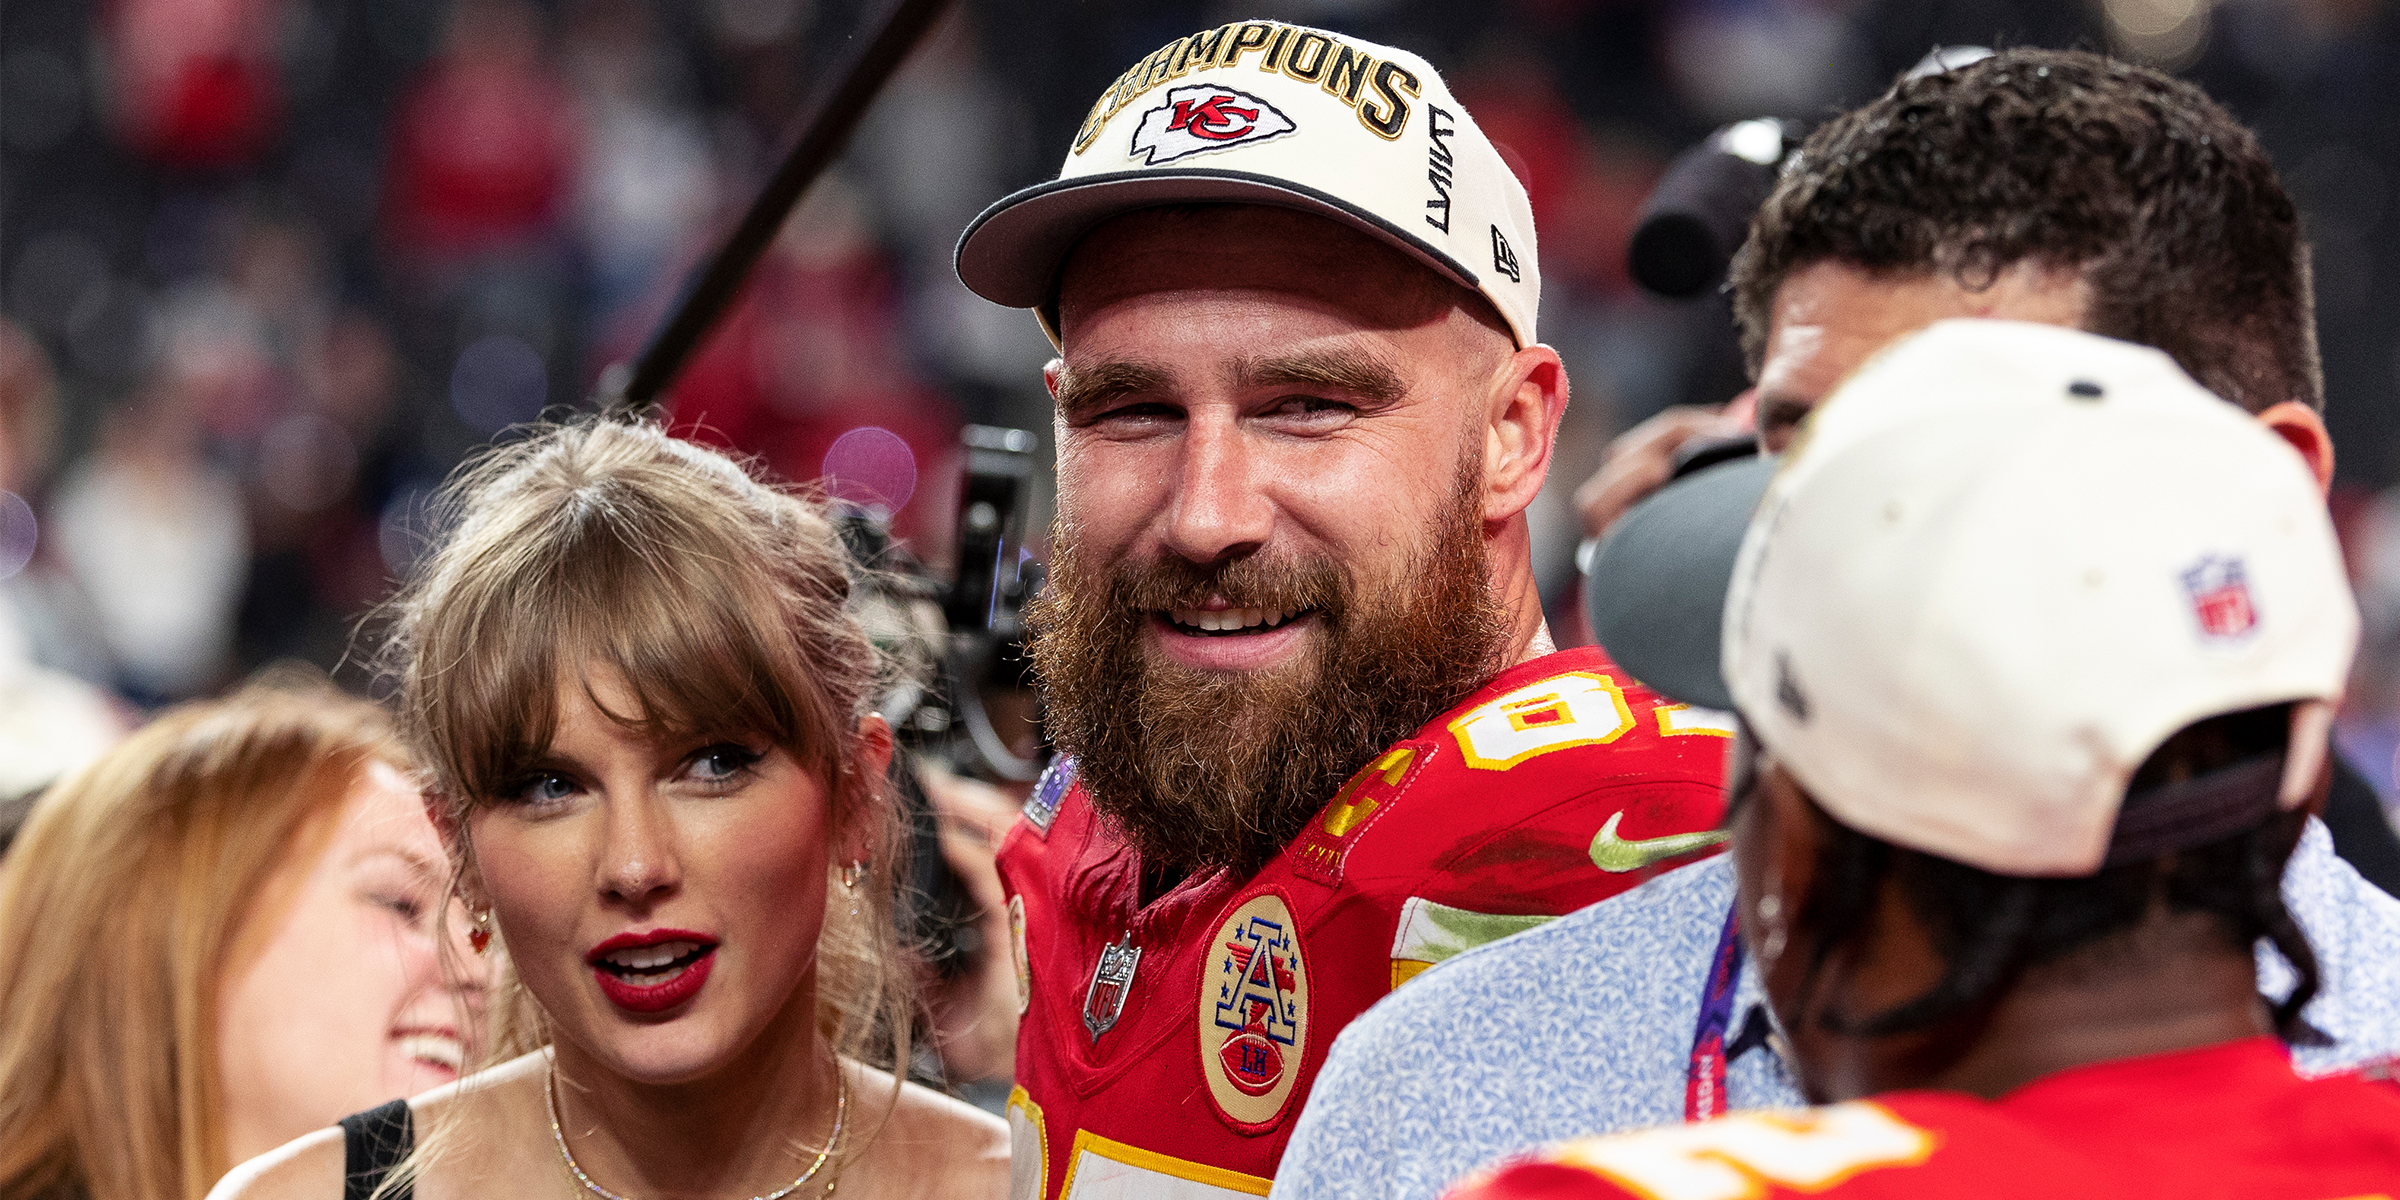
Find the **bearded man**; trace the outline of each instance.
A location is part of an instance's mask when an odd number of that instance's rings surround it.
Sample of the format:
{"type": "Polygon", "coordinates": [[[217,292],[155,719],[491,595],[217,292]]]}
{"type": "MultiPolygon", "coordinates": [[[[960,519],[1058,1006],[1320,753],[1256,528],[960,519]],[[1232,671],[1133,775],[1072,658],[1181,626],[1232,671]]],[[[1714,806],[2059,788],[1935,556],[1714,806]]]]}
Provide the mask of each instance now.
{"type": "Polygon", "coordinates": [[[1062,352],[1047,374],[1057,408],[1059,502],[1051,583],[1028,618],[1060,758],[1001,847],[1022,1014],[1013,1122],[1017,1197],[1210,1196],[1264,1193],[1330,1038],[1366,1007],[1434,962],[1624,890],[1665,864],[1714,851],[1725,725],[1643,692],[1595,651],[1556,652],[1543,625],[1523,512],[1544,481],[1568,386],[1558,356],[1533,335],[1540,274],[1524,189],[1430,67],[1415,54],[1263,20],[1234,23],[1173,41],[1126,72],[1094,106],[1058,180],[1001,200],[962,237],[960,277],[989,300],[1035,309],[1062,352]]]}

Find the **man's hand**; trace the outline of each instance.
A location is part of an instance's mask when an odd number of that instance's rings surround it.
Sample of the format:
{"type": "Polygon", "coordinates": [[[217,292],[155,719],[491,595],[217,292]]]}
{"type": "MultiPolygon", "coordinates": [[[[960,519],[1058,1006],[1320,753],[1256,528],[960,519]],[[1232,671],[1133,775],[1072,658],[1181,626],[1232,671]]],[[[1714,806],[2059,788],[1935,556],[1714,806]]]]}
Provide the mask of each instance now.
{"type": "Polygon", "coordinates": [[[1676,451],[1695,438],[1738,434],[1745,431],[1747,405],[1738,401],[1719,410],[1685,405],[1667,408],[1612,440],[1598,471],[1575,491],[1575,502],[1586,538],[1599,538],[1627,510],[1671,480],[1676,451]]]}

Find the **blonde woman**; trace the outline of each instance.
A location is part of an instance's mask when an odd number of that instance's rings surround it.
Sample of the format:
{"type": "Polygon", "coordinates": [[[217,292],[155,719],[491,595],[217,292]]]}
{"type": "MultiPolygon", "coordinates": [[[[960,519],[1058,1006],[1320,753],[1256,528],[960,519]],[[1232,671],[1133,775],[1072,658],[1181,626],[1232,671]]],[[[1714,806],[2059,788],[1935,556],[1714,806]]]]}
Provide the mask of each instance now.
{"type": "Polygon", "coordinates": [[[473,967],[459,988],[444,985],[436,914],[447,894],[442,849],[416,791],[393,765],[402,761],[380,710],[319,683],[261,686],[169,711],[40,799],[0,870],[0,1197],[76,1197],[85,1200],[198,1200],[228,1167],[355,1109],[455,1080],[476,1019],[473,967]]]}
{"type": "Polygon", "coordinates": [[[869,708],[879,658],[849,610],[850,564],[835,531],[817,505],[761,485],[728,459],[637,424],[591,422],[553,430],[494,452],[452,484],[450,526],[398,603],[393,657],[405,727],[422,760],[468,904],[501,940],[545,1027],[547,1046],[408,1105],[301,1141],[228,1177],[225,1196],[329,1199],[366,1192],[431,1200],[484,1195],[580,1197],[995,1197],[1007,1188],[1006,1132],[997,1120],[868,1065],[904,1055],[912,1013],[891,914],[897,826],[881,786],[893,739],[869,708]]]}

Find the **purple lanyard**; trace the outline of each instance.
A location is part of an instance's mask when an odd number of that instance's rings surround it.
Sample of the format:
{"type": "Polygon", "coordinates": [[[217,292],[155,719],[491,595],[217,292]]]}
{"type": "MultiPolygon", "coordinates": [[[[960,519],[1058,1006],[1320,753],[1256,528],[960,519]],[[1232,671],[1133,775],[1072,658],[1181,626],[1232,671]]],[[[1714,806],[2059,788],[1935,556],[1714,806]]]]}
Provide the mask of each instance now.
{"type": "Polygon", "coordinates": [[[1733,997],[1740,977],[1741,959],[1735,912],[1729,912],[1716,948],[1703,993],[1687,1071],[1686,1121],[1697,1121],[1724,1114],[1728,1109],[1725,1043],[1732,1016],[1733,997]]]}

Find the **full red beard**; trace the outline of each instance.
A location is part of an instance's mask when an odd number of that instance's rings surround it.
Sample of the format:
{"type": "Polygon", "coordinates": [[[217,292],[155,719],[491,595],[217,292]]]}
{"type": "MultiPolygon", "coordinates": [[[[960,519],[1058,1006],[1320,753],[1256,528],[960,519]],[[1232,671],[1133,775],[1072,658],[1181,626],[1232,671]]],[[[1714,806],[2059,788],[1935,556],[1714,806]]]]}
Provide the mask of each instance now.
{"type": "Polygon", "coordinates": [[[1028,609],[1029,648],[1044,685],[1047,727],[1060,751],[1076,756],[1081,782],[1095,807],[1139,853],[1146,873],[1185,874],[1223,866],[1246,878],[1280,853],[1348,778],[1383,750],[1466,697],[1500,670],[1508,641],[1504,615],[1488,591],[1478,461],[1472,459],[1422,547],[1388,576],[1365,582],[1329,558],[1245,558],[1204,566],[1171,555],[1149,562],[1087,563],[1062,526],[1047,587],[1028,609]],[[1143,638],[1156,613],[1202,607],[1214,595],[1236,608],[1312,610],[1321,627],[1292,661],[1254,673],[1190,669],[1148,652],[1143,638]]]}

